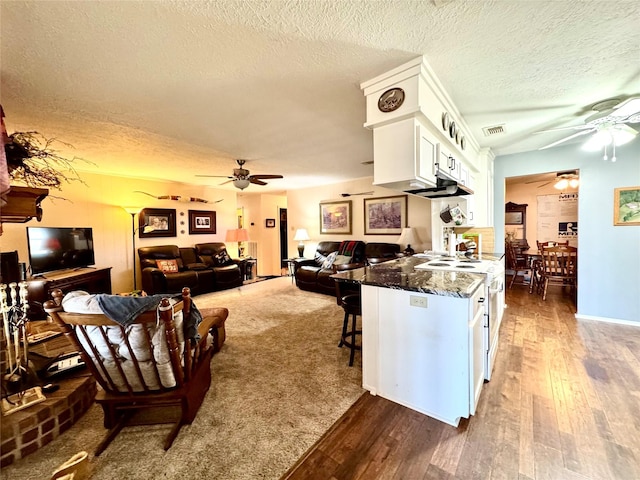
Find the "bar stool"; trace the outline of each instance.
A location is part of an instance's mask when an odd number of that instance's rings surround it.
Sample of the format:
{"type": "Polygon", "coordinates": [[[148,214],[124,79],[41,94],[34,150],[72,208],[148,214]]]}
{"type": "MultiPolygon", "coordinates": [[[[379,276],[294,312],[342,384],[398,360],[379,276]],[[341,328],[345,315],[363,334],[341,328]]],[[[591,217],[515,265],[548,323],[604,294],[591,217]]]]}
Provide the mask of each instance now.
{"type": "MultiPolygon", "coordinates": [[[[361,298],[360,294],[355,293],[351,293],[343,296],[338,296],[338,302],[345,312],[341,337],[338,347],[347,346],[350,350],[350,357],[349,366],[353,366],[354,358],[356,350],[361,350],[361,346],[356,344],[356,335],[362,335],[362,330],[357,330],[357,316],[362,316],[361,298]],[[349,331],[349,317],[351,317],[351,327],[349,331]]],[[[338,284],[342,282],[336,282],[337,288],[339,292],[338,284]]]]}

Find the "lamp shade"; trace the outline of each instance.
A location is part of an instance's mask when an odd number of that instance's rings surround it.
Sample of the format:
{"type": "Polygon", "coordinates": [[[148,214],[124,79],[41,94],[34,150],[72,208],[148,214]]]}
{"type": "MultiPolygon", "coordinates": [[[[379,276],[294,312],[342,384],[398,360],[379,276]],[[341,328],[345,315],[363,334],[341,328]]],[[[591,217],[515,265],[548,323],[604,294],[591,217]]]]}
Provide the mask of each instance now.
{"type": "Polygon", "coordinates": [[[242,228],[236,230],[237,234],[237,239],[236,241],[240,242],[249,241],[249,237],[248,232],[246,229],[242,228]]]}
{"type": "Polygon", "coordinates": [[[412,227],[406,227],[402,229],[401,235],[397,243],[402,245],[402,244],[406,245],[406,249],[405,249],[404,253],[409,254],[413,254],[414,250],[411,248],[411,244],[416,244],[420,242],[416,229],[412,227]]]}
{"type": "Polygon", "coordinates": [[[141,208],[139,207],[121,207],[130,214],[134,215],[139,213],[141,210],[141,208]]]}
{"type": "Polygon", "coordinates": [[[294,238],[294,240],[299,241],[305,241],[310,239],[309,235],[306,229],[297,229],[294,238]]]}
{"type": "Polygon", "coordinates": [[[228,242],[237,242],[238,240],[238,229],[230,229],[226,231],[225,241],[228,242]]]}

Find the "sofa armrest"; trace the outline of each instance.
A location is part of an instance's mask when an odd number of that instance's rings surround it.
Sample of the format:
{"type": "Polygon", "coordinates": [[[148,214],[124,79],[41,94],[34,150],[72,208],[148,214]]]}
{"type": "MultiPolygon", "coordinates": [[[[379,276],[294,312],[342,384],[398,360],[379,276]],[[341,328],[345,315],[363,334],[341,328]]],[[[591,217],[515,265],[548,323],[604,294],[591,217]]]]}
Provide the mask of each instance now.
{"type": "Polygon", "coordinates": [[[316,267],[321,266],[313,259],[294,259],[294,274],[300,267],[305,266],[312,266],[316,267]]]}
{"type": "Polygon", "coordinates": [[[365,267],[365,263],[361,262],[357,262],[353,263],[349,263],[345,264],[333,265],[334,269],[336,272],[349,270],[358,268],[362,268],[365,267]]]}

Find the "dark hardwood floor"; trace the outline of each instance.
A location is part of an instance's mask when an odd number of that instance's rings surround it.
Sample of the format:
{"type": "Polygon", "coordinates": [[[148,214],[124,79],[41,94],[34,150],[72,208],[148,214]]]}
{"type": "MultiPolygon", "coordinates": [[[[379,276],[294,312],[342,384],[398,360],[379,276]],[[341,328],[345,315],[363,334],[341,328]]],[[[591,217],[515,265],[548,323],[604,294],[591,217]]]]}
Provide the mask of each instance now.
{"type": "Polygon", "coordinates": [[[476,414],[455,428],[379,397],[365,393],[325,435],[282,478],[287,480],[302,479],[401,479],[405,480],[422,479],[551,479],[608,479],[623,480],[640,479],[640,328],[590,321],[576,321],[574,303],[557,288],[551,290],[544,303],[538,295],[529,295],[527,285],[516,285],[507,292],[507,308],[500,332],[500,346],[491,382],[485,383],[476,414]]]}

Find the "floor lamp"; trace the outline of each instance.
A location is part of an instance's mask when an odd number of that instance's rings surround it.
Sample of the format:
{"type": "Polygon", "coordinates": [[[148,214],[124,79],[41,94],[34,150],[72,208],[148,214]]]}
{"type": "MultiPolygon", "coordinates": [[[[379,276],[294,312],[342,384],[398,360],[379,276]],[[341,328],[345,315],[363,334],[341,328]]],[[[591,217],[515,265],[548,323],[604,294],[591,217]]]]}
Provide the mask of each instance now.
{"type": "Polygon", "coordinates": [[[136,259],[135,236],[136,231],[135,226],[135,215],[140,212],[140,207],[123,207],[124,210],[128,212],[131,216],[132,222],[132,247],[133,269],[133,280],[134,286],[133,291],[137,290],[136,264],[136,259]]]}

